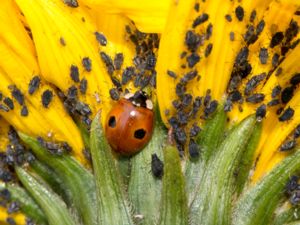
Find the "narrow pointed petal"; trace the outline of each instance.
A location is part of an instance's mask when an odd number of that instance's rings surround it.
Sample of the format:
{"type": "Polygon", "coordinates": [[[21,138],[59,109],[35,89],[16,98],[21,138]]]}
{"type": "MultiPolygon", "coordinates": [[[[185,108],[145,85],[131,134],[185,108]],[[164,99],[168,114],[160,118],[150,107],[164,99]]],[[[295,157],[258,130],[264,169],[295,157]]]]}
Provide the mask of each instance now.
{"type": "Polygon", "coordinates": [[[102,120],[104,123],[106,114],[110,110],[111,100],[109,95],[109,91],[112,86],[111,78],[108,74],[105,64],[101,61],[99,47],[94,33],[97,31],[95,24],[91,20],[88,14],[79,7],[75,9],[68,7],[61,0],[47,1],[39,0],[21,1],[17,0],[16,2],[24,14],[29,25],[32,33],[42,74],[45,79],[51,83],[55,84],[59,88],[67,95],[68,90],[71,86],[75,86],[80,100],[89,105],[93,116],[101,107],[103,112],[102,120]],[[78,68],[79,76],[80,81],[84,78],[87,82],[87,92],[80,90],[80,85],[71,78],[70,71],[72,65],[78,68]]]}
{"type": "Polygon", "coordinates": [[[86,0],[81,2],[95,9],[102,13],[119,14],[124,15],[133,20],[138,29],[143,32],[150,33],[161,33],[165,27],[166,21],[167,16],[171,0],[164,0],[142,1],[135,0],[131,1],[121,0],[112,0],[114,1],[106,0],[86,0]]]}

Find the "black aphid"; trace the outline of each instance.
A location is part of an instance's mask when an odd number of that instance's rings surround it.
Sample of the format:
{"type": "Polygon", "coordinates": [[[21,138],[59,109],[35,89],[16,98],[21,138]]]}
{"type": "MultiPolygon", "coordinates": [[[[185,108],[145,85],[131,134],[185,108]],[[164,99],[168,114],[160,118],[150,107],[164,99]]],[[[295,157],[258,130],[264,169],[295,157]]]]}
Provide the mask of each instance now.
{"type": "Polygon", "coordinates": [[[101,33],[97,32],[94,33],[96,37],[96,39],[99,43],[100,45],[105,46],[107,45],[107,40],[105,36],[101,33]]]}
{"type": "Polygon", "coordinates": [[[188,63],[189,68],[193,68],[200,60],[200,57],[197,53],[193,52],[188,56],[187,55],[186,59],[188,63]]]}
{"type": "Polygon", "coordinates": [[[84,77],[80,82],[79,89],[81,93],[81,94],[85,94],[87,89],[87,85],[88,83],[86,79],[84,77]]]}
{"type": "Polygon", "coordinates": [[[40,82],[40,78],[39,76],[35,76],[30,80],[28,89],[28,93],[31,95],[39,88],[40,82]]]}
{"type": "Polygon", "coordinates": [[[282,103],[284,103],[285,104],[289,102],[293,96],[294,90],[295,89],[291,86],[292,87],[286,87],[281,93],[281,99],[282,103]]]}
{"type": "Polygon", "coordinates": [[[191,139],[188,147],[189,151],[189,154],[192,159],[198,158],[200,154],[200,150],[199,147],[196,142],[192,139],[191,139]]]}
{"type": "Polygon", "coordinates": [[[28,109],[26,105],[23,105],[21,109],[21,116],[28,116],[28,109]]]}
{"type": "Polygon", "coordinates": [[[294,114],[294,109],[293,109],[290,107],[288,107],[281,115],[279,118],[279,121],[282,122],[290,120],[293,116],[294,114]]]}
{"type": "Polygon", "coordinates": [[[244,16],[244,9],[240,6],[238,6],[235,10],[235,14],[238,20],[241,21],[243,20],[244,16]]]}
{"type": "Polygon", "coordinates": [[[202,14],[195,19],[192,26],[194,27],[192,28],[194,28],[201,24],[205,22],[209,19],[209,15],[205,13],[202,14]]]}
{"type": "Polygon", "coordinates": [[[77,83],[80,81],[79,76],[79,71],[77,66],[73,65],[71,65],[70,70],[70,76],[73,81],[77,83]]]}
{"type": "Polygon", "coordinates": [[[118,53],[115,55],[114,62],[114,66],[116,70],[120,70],[123,64],[124,58],[124,57],[123,53],[118,53]]]}
{"type": "Polygon", "coordinates": [[[163,163],[159,158],[157,155],[158,154],[152,154],[151,157],[151,169],[153,176],[157,178],[161,178],[163,175],[163,171],[164,167],[163,163]]]}
{"type": "Polygon", "coordinates": [[[92,69],[92,62],[90,58],[86,57],[85,56],[82,60],[82,64],[86,71],[90,72],[92,69]]]}
{"type": "Polygon", "coordinates": [[[42,104],[45,108],[49,108],[48,107],[52,100],[53,96],[53,92],[50,90],[45,90],[42,95],[42,104]]]}
{"type": "Polygon", "coordinates": [[[8,97],[5,97],[3,101],[9,108],[11,110],[15,109],[14,108],[14,104],[12,99],[8,97]]]}
{"type": "Polygon", "coordinates": [[[250,95],[253,90],[258,86],[260,82],[264,80],[266,76],[266,73],[263,73],[252,77],[246,84],[246,86],[244,92],[245,95],[250,95]]]}
{"type": "Polygon", "coordinates": [[[213,48],[213,44],[209,43],[206,48],[205,51],[205,57],[208,57],[210,54],[213,48]]]}
{"type": "Polygon", "coordinates": [[[270,47],[273,48],[281,43],[284,37],[284,36],[283,32],[279,32],[275,33],[272,37],[270,44],[270,47]]]}
{"type": "Polygon", "coordinates": [[[227,14],[226,13],[225,18],[228,22],[232,22],[232,19],[231,15],[227,14]]]}
{"type": "Polygon", "coordinates": [[[259,53],[259,57],[261,64],[267,64],[268,58],[268,49],[266,48],[261,48],[259,53]]]}
{"type": "Polygon", "coordinates": [[[111,88],[113,89],[109,89],[111,90],[109,91],[111,99],[116,101],[119,100],[120,96],[119,92],[118,92],[117,88],[111,88]]]}
{"type": "Polygon", "coordinates": [[[262,120],[266,115],[266,106],[267,105],[263,104],[257,108],[256,111],[256,117],[258,121],[262,120]]]}
{"type": "Polygon", "coordinates": [[[261,93],[258,93],[254,94],[246,98],[246,101],[250,103],[255,103],[253,104],[259,103],[263,101],[265,97],[265,95],[261,93]]]}
{"type": "Polygon", "coordinates": [[[271,97],[274,98],[278,96],[281,92],[282,89],[280,85],[275,86],[272,90],[272,92],[271,97]]]}
{"type": "Polygon", "coordinates": [[[286,142],[280,146],[280,151],[289,151],[295,148],[296,144],[296,141],[295,140],[291,140],[286,142]]]}

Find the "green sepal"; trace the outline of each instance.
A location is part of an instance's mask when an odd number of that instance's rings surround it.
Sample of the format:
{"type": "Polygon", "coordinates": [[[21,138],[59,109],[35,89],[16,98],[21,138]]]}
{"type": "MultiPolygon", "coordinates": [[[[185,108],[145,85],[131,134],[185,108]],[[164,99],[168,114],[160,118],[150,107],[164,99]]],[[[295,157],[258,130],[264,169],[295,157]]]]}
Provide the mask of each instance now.
{"type": "Polygon", "coordinates": [[[183,174],[181,168],[181,164],[179,155],[178,151],[175,147],[171,146],[167,146],[164,150],[164,166],[163,185],[161,207],[161,211],[159,223],[161,225],[188,225],[188,213],[187,198],[185,188],[185,182],[183,174]]]}
{"type": "Polygon", "coordinates": [[[151,164],[152,154],[156,154],[163,161],[163,149],[165,141],[167,136],[167,132],[158,115],[159,111],[156,110],[154,131],[152,137],[150,141],[144,149],[137,154],[132,157],[131,162],[131,173],[129,186],[128,190],[130,199],[134,209],[134,213],[138,215],[143,215],[140,223],[149,225],[156,224],[159,218],[159,212],[161,196],[161,188],[162,184],[161,180],[153,176],[151,172],[151,164]]]}
{"type": "Polygon", "coordinates": [[[250,170],[253,165],[255,159],[254,157],[255,151],[258,145],[261,136],[262,128],[262,123],[256,123],[254,130],[249,140],[249,142],[245,150],[245,151],[241,157],[241,160],[236,170],[237,177],[236,178],[236,182],[237,192],[239,195],[242,191],[248,179],[250,170]]]}
{"type": "Polygon", "coordinates": [[[205,172],[200,183],[197,195],[191,207],[191,224],[199,224],[200,220],[202,224],[209,225],[215,225],[219,224],[226,225],[231,223],[230,221],[232,197],[235,189],[234,183],[235,179],[234,173],[240,161],[240,158],[246,147],[254,129],[256,121],[255,116],[249,116],[234,128],[228,135],[220,145],[218,149],[216,150],[218,154],[215,154],[209,161],[205,169],[205,172]]]}
{"type": "Polygon", "coordinates": [[[41,147],[40,143],[36,139],[26,135],[26,134],[19,132],[19,135],[23,142],[29,146],[32,150],[37,158],[43,163],[49,166],[56,173],[60,180],[63,180],[65,187],[72,197],[74,207],[76,208],[80,215],[84,224],[89,225],[97,225],[98,223],[97,207],[95,205],[96,197],[95,188],[95,184],[94,180],[93,175],[74,159],[68,155],[55,156],[47,151],[45,148],[41,147]]]}
{"type": "Polygon", "coordinates": [[[275,210],[284,195],[284,189],[287,182],[291,174],[295,174],[300,168],[300,151],[298,150],[293,154],[288,156],[268,174],[258,183],[254,186],[246,191],[241,197],[237,203],[233,215],[233,224],[246,225],[260,225],[269,224],[273,216],[275,210]]]}
{"type": "Polygon", "coordinates": [[[205,169],[206,164],[212,154],[214,154],[221,141],[224,139],[224,133],[226,122],[226,114],[223,109],[223,106],[219,106],[218,110],[213,116],[213,117],[206,121],[205,125],[203,129],[198,136],[196,140],[201,152],[200,151],[201,156],[196,160],[187,160],[185,172],[187,193],[189,193],[189,206],[194,199],[198,189],[198,187],[201,181],[201,178],[205,169]]]}
{"type": "MultiPolygon", "coordinates": [[[[273,225],[279,225],[291,223],[295,221],[299,220],[300,216],[300,211],[298,207],[294,207],[288,206],[288,209],[284,210],[285,211],[281,210],[280,209],[280,213],[275,215],[275,216],[272,222],[273,225]]],[[[299,221],[298,222],[299,224],[299,221]]]]}
{"type": "Polygon", "coordinates": [[[27,192],[27,191],[20,187],[15,184],[5,183],[7,184],[1,183],[0,184],[0,191],[5,190],[5,189],[9,191],[11,200],[19,203],[21,212],[23,213],[30,218],[36,223],[42,225],[48,224],[47,223],[47,218],[44,213],[36,202],[27,192]]]}
{"type": "Polygon", "coordinates": [[[91,129],[91,133],[90,142],[92,159],[96,183],[97,195],[97,202],[99,210],[98,212],[99,216],[99,224],[107,225],[110,224],[121,224],[125,225],[129,224],[133,224],[132,219],[130,213],[129,205],[125,196],[122,185],[120,175],[117,169],[116,162],[114,158],[110,147],[105,137],[104,132],[101,125],[99,121],[99,113],[95,118],[92,123],[91,129]]]}
{"type": "Polygon", "coordinates": [[[46,216],[49,225],[58,225],[56,224],[65,225],[75,225],[71,216],[65,204],[61,198],[46,185],[41,182],[36,178],[29,173],[24,169],[20,167],[15,167],[15,170],[19,179],[22,183],[26,189],[32,196],[42,209],[46,216]]]}

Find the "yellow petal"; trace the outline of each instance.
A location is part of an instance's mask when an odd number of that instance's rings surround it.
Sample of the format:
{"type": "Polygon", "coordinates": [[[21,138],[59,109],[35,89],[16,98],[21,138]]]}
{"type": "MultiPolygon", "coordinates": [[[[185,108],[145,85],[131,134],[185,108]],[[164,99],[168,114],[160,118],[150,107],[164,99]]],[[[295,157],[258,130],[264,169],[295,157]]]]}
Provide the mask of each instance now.
{"type": "MultiPolygon", "coordinates": [[[[62,1],[58,0],[45,1],[41,0],[27,0],[29,1],[16,0],[17,3],[23,12],[30,27],[34,41],[43,78],[52,83],[66,93],[72,85],[80,86],[75,84],[70,75],[71,64],[79,67],[80,79],[86,78],[88,84],[86,94],[79,93],[79,99],[88,104],[95,115],[99,109],[102,109],[103,115],[107,114],[111,104],[109,93],[112,83],[104,63],[100,60],[99,47],[94,33],[98,30],[87,14],[79,7],[74,9],[64,5],[62,1]],[[91,60],[91,71],[83,66],[83,58],[91,60]]],[[[103,116],[101,121],[105,122],[105,116],[103,116]]]]}
{"type": "MultiPolygon", "coordinates": [[[[265,79],[252,91],[260,93],[261,92],[265,94],[265,103],[269,102],[272,98],[271,95],[272,89],[279,83],[283,88],[286,84],[286,79],[289,79],[288,76],[278,78],[275,76],[276,72],[271,75],[269,75],[278,65],[274,67],[272,61],[275,54],[281,55],[281,44],[274,47],[270,47],[271,39],[276,32],[285,32],[289,26],[292,20],[299,24],[300,21],[299,16],[295,16],[294,12],[298,9],[299,5],[292,0],[286,0],[284,1],[274,1],[270,4],[269,9],[263,14],[263,19],[265,26],[257,41],[253,44],[249,46],[249,56],[248,60],[252,68],[251,74],[248,75],[246,79],[243,80],[239,88],[240,93],[244,93],[247,82],[253,77],[265,73],[265,79]],[[265,64],[261,63],[259,55],[261,49],[263,48],[267,51],[268,57],[265,64]]],[[[258,104],[241,104],[244,112],[239,112],[239,108],[236,105],[229,115],[234,121],[241,121],[248,115],[254,112],[258,106],[258,104]]],[[[291,50],[289,50],[285,56],[292,60],[289,56],[291,50]]],[[[294,37],[291,42],[298,39],[300,35],[298,33],[298,37],[294,37]]],[[[261,20],[254,23],[255,27],[259,24],[261,20]]],[[[292,61],[285,60],[285,64],[292,61]]],[[[278,107],[273,107],[274,111],[278,107]]],[[[281,56],[280,62],[283,57],[281,56]]]]}
{"type": "MultiPolygon", "coordinates": [[[[279,152],[279,148],[283,143],[288,136],[295,128],[300,122],[300,107],[299,103],[300,97],[299,87],[295,92],[295,96],[288,102],[286,108],[290,107],[296,111],[292,119],[286,122],[279,122],[278,117],[274,111],[270,111],[267,117],[266,121],[264,121],[262,136],[258,147],[256,152],[256,156],[259,156],[255,172],[253,176],[253,180],[254,182],[261,178],[264,175],[285,157],[286,153],[279,152]]],[[[300,71],[300,66],[298,60],[300,56],[300,45],[298,45],[286,58],[281,64],[280,66],[284,72],[284,73],[278,76],[275,76],[276,70],[271,76],[263,90],[270,95],[270,90],[278,84],[284,87],[288,84],[290,79],[292,78],[294,74],[300,71]]]]}
{"type": "MultiPolygon", "coordinates": [[[[28,93],[29,84],[34,76],[39,76],[40,74],[35,55],[33,44],[23,26],[20,20],[12,15],[16,15],[15,6],[11,0],[4,0],[0,12],[0,19],[1,17],[0,27],[5,27],[5,32],[0,33],[0,63],[0,90],[3,95],[3,98],[8,97],[13,99],[14,109],[7,112],[1,109],[0,113],[8,122],[18,130],[33,136],[41,136],[52,141],[66,141],[73,149],[77,158],[83,161],[83,157],[82,152],[83,148],[83,142],[79,131],[71,117],[67,114],[61,101],[58,97],[55,90],[51,86],[41,79],[40,87],[32,94],[28,93]],[[12,97],[12,85],[20,90],[24,97],[24,104],[28,110],[28,116],[22,116],[21,113],[22,106],[12,97]],[[54,96],[48,107],[44,107],[42,103],[42,94],[47,90],[51,91],[54,96]]],[[[1,105],[6,105],[2,100],[1,105]]]]}
{"type": "Polygon", "coordinates": [[[168,13],[171,0],[155,0],[149,1],[129,0],[131,1],[125,0],[86,0],[81,2],[85,4],[96,10],[100,13],[119,14],[124,15],[133,20],[138,29],[143,32],[148,33],[161,33],[165,27],[167,15],[168,13]]]}
{"type": "Polygon", "coordinates": [[[9,144],[8,133],[10,129],[10,124],[1,117],[0,118],[0,152],[5,152],[6,150],[7,145],[9,144]]]}
{"type": "Polygon", "coordinates": [[[193,80],[187,87],[187,92],[191,93],[195,96],[203,96],[209,88],[212,97],[220,101],[224,96],[237,54],[243,46],[242,35],[245,31],[251,12],[255,9],[257,12],[257,17],[260,19],[264,11],[268,6],[271,0],[251,1],[238,2],[218,0],[220,1],[209,1],[201,2],[199,13],[195,8],[196,1],[188,0],[190,1],[173,1],[166,27],[162,35],[158,56],[157,71],[158,75],[157,84],[158,99],[162,117],[164,122],[167,123],[167,118],[165,115],[165,110],[170,110],[171,115],[175,112],[172,108],[172,101],[177,98],[175,91],[176,85],[187,72],[196,69],[201,78],[193,80]],[[188,52],[188,57],[190,54],[185,43],[186,35],[188,31],[192,31],[199,35],[199,48],[197,48],[197,53],[200,57],[200,62],[196,64],[193,68],[188,68],[186,56],[181,59],[180,55],[184,52],[188,52]],[[235,14],[236,7],[242,7],[244,11],[244,18],[242,22],[238,20],[235,14]],[[207,20],[193,28],[193,24],[197,17],[205,14],[208,16],[207,20]],[[179,77],[175,79],[167,75],[168,70],[175,72],[179,77]],[[231,15],[232,22],[228,22],[225,18],[226,14],[231,15]],[[208,46],[212,46],[211,53],[205,57],[208,46]],[[231,41],[230,34],[232,31],[235,35],[235,40],[231,41]]]}

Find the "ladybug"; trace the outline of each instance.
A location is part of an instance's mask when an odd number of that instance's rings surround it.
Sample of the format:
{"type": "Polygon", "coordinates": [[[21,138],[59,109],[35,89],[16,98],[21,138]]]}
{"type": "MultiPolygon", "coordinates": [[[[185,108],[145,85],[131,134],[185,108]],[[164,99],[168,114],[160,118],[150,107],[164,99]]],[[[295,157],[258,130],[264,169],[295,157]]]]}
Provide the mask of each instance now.
{"type": "Polygon", "coordinates": [[[130,93],[121,98],[111,110],[108,115],[105,127],[106,135],[108,141],[111,147],[119,154],[128,156],[136,153],[142,149],[149,141],[152,135],[154,124],[154,120],[153,105],[151,101],[147,96],[145,92],[139,91],[134,94],[130,93]]]}

